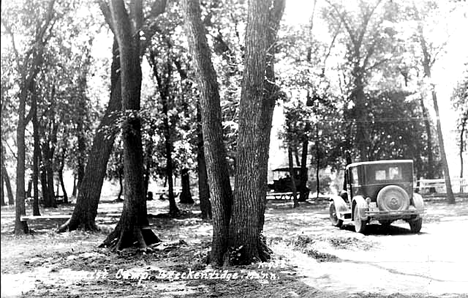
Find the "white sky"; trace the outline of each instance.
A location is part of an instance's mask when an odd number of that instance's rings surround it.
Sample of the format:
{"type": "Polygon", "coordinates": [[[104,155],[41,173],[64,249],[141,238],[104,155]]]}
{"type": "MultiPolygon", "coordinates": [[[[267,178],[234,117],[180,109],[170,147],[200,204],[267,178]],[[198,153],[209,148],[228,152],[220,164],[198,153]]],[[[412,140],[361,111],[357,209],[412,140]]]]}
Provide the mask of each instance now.
{"type": "MultiPolygon", "coordinates": [[[[444,134],[444,138],[448,161],[452,177],[458,177],[460,170],[460,165],[455,131],[456,127],[456,116],[451,104],[450,99],[453,89],[462,75],[468,61],[468,38],[466,38],[466,31],[468,28],[468,13],[466,4],[463,10],[458,9],[455,16],[449,20],[450,28],[450,33],[446,48],[446,53],[438,59],[433,69],[433,79],[436,86],[441,117],[441,123],[444,134]]],[[[286,6],[284,18],[284,22],[298,26],[307,25],[312,14],[314,2],[314,0],[286,0],[286,6]]],[[[315,13],[314,30],[316,34],[325,29],[324,24],[320,24],[317,20],[320,12],[319,7],[327,3],[323,0],[317,0],[317,7],[315,13]]],[[[468,154],[466,155],[464,168],[468,170],[468,154]]],[[[349,4],[353,2],[348,0],[343,3],[349,4]]],[[[440,36],[446,41],[448,36],[440,36]]]]}

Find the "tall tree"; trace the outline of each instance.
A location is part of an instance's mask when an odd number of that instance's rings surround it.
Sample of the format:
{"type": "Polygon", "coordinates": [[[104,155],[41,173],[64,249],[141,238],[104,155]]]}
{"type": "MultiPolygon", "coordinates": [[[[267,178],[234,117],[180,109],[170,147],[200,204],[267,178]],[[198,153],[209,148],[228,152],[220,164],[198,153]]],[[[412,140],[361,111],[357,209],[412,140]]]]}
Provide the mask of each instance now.
{"type": "Polygon", "coordinates": [[[244,67],[239,113],[239,133],[237,141],[237,156],[235,190],[235,198],[233,204],[229,238],[229,247],[240,253],[240,257],[236,258],[235,263],[247,263],[269,260],[269,252],[262,241],[264,208],[267,188],[267,172],[269,145],[273,111],[276,99],[274,88],[269,86],[265,80],[275,76],[268,75],[267,71],[274,73],[273,66],[273,53],[270,49],[274,47],[277,32],[284,9],[284,1],[258,1],[252,0],[249,4],[246,33],[244,67]]]}
{"type": "Polygon", "coordinates": [[[369,2],[360,0],[357,6],[353,6],[351,11],[351,6],[346,7],[335,1],[327,0],[331,8],[330,15],[334,26],[341,23],[346,35],[346,51],[347,65],[350,83],[348,88],[349,98],[354,105],[351,112],[356,128],[355,144],[359,152],[359,156],[362,161],[368,160],[369,137],[367,127],[368,115],[369,111],[366,102],[366,93],[365,89],[372,70],[388,60],[385,56],[379,54],[388,42],[385,42],[387,35],[382,26],[384,22],[383,14],[379,14],[377,10],[381,4],[382,0],[378,0],[369,2]]]}
{"type": "Polygon", "coordinates": [[[229,177],[229,173],[224,142],[223,141],[223,132],[221,123],[222,119],[220,103],[219,89],[217,81],[217,76],[212,63],[210,50],[201,18],[200,4],[198,0],[185,0],[182,2],[185,18],[185,25],[190,51],[192,55],[199,89],[201,94],[200,101],[201,117],[205,159],[207,166],[208,181],[213,219],[213,232],[211,256],[211,263],[219,265],[223,263],[223,259],[228,247],[229,231],[229,223],[231,214],[232,192],[229,177]]]}
{"type": "MultiPolygon", "coordinates": [[[[10,37],[12,42],[14,54],[16,58],[17,70],[19,74],[20,90],[18,97],[19,104],[18,113],[18,121],[16,135],[17,157],[16,184],[16,199],[15,234],[17,235],[29,232],[27,223],[21,220],[20,216],[25,214],[25,165],[26,153],[25,132],[27,123],[30,121],[30,116],[26,117],[26,107],[29,94],[33,89],[35,80],[43,60],[44,49],[49,39],[52,35],[51,30],[54,24],[55,13],[54,8],[55,1],[51,0],[42,6],[32,3],[28,3],[29,10],[24,10],[31,13],[30,18],[32,18],[33,8],[41,8],[39,15],[35,9],[35,16],[40,18],[38,22],[34,23],[36,27],[32,29],[34,35],[28,37],[32,38],[31,48],[27,49],[25,53],[20,53],[17,47],[15,39],[15,34],[12,27],[12,19],[2,16],[2,23],[10,37]]],[[[13,10],[9,13],[14,13],[13,10]]]]}
{"type": "Polygon", "coordinates": [[[198,184],[199,196],[202,219],[212,219],[212,210],[210,198],[210,194],[208,180],[208,175],[206,165],[204,149],[203,135],[201,121],[201,117],[200,104],[198,100],[197,105],[197,162],[198,184]]]}
{"type": "MultiPolygon", "coordinates": [[[[113,146],[117,131],[113,126],[117,121],[120,112],[122,108],[121,81],[119,50],[115,31],[109,6],[105,1],[99,1],[101,10],[107,23],[114,34],[114,39],[112,51],[112,61],[110,73],[111,87],[110,97],[108,105],[99,125],[96,130],[86,164],[84,176],[79,186],[79,191],[76,204],[71,218],[57,230],[60,232],[82,228],[86,230],[94,231],[98,229],[95,222],[100,196],[108,162],[113,146]]],[[[155,18],[164,12],[166,3],[165,0],[155,1],[151,9],[151,16],[155,18]]],[[[154,32],[150,30],[144,30],[147,40],[149,40],[154,32]]],[[[145,47],[143,46],[141,50],[142,53],[145,47]]]]}
{"type": "MultiPolygon", "coordinates": [[[[460,178],[464,178],[464,160],[463,156],[466,151],[468,139],[468,69],[464,72],[464,76],[453,91],[452,100],[453,105],[456,110],[459,111],[458,122],[458,132],[459,130],[458,140],[460,164],[460,178]]],[[[464,65],[468,68],[468,64],[464,65]]]]}
{"type": "Polygon", "coordinates": [[[157,50],[153,49],[150,52],[148,61],[149,61],[153,71],[153,75],[156,79],[160,96],[162,109],[164,144],[166,159],[166,177],[168,185],[169,214],[174,217],[179,214],[179,210],[176,204],[174,193],[173,176],[174,171],[173,148],[173,137],[171,131],[169,109],[170,101],[172,100],[171,91],[171,86],[173,78],[173,64],[169,54],[160,68],[164,69],[160,72],[158,68],[158,63],[156,62],[157,50]]]}
{"type": "Polygon", "coordinates": [[[219,105],[219,91],[203,24],[198,1],[187,1],[183,2],[186,21],[186,29],[201,94],[201,103],[202,125],[211,198],[213,205],[213,241],[211,255],[211,262],[218,265],[224,263],[249,263],[269,259],[269,252],[262,239],[267,178],[268,151],[272,116],[277,91],[274,85],[269,86],[264,82],[274,74],[273,65],[274,42],[284,8],[284,1],[249,1],[249,9],[247,25],[244,69],[239,117],[239,134],[237,142],[236,187],[236,198],[233,202],[227,167],[224,142],[222,140],[221,113],[219,105]]]}
{"type": "MultiPolygon", "coordinates": [[[[441,51],[445,44],[439,45],[430,44],[425,33],[425,27],[424,18],[418,8],[413,3],[413,14],[417,23],[416,38],[420,46],[421,58],[421,65],[423,69],[424,76],[428,81],[432,81],[432,72],[433,66],[436,61],[438,53],[441,51]]],[[[455,203],[455,198],[453,193],[449,168],[446,155],[444,140],[440,119],[439,106],[435,84],[431,82],[429,87],[436,118],[437,135],[438,137],[439,147],[441,155],[441,161],[443,170],[447,195],[447,201],[450,205],[455,203]]],[[[428,5],[429,10],[437,8],[437,3],[431,1],[428,5]]]]}
{"type": "Polygon", "coordinates": [[[9,205],[13,205],[14,203],[14,199],[13,190],[12,190],[10,178],[7,171],[5,160],[5,151],[3,145],[1,149],[2,150],[0,160],[1,158],[1,169],[0,182],[2,186],[3,195],[7,194],[8,199],[8,203],[9,205]],[[6,188],[6,193],[4,188],[3,187],[4,184],[6,188]]]}
{"type": "Polygon", "coordinates": [[[111,0],[110,9],[116,38],[119,46],[122,105],[122,110],[124,114],[124,120],[122,124],[122,133],[124,157],[124,191],[125,199],[122,214],[116,228],[102,244],[118,250],[131,246],[136,242],[140,249],[145,251],[149,245],[161,240],[151,231],[147,217],[146,196],[143,183],[143,152],[141,134],[141,121],[139,113],[140,107],[142,73],[140,62],[141,53],[139,33],[143,25],[143,0],[130,0],[128,12],[123,0],[111,0]]]}

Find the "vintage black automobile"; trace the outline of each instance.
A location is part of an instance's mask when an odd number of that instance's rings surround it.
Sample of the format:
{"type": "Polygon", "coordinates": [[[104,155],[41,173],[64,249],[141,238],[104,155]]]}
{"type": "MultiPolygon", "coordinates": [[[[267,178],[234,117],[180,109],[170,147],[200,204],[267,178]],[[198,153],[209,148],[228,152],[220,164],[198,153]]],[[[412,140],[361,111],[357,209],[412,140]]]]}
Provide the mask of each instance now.
{"type": "MultiPolygon", "coordinates": [[[[289,167],[281,167],[273,170],[273,183],[267,185],[270,189],[276,192],[292,192],[292,179],[290,176],[290,171],[289,167]]],[[[300,173],[301,167],[293,167],[294,178],[295,184],[297,189],[300,189],[301,184],[300,177],[300,173]]]]}
{"type": "Polygon", "coordinates": [[[381,225],[389,226],[392,222],[400,219],[408,222],[412,232],[417,233],[421,231],[424,209],[424,203],[421,195],[413,192],[413,160],[388,160],[384,161],[375,161],[354,163],[347,165],[345,173],[345,189],[341,192],[340,196],[335,196],[331,198],[329,208],[330,219],[333,225],[337,227],[341,227],[345,221],[354,221],[355,231],[361,233],[365,232],[367,224],[375,220],[379,221],[381,225]]]}

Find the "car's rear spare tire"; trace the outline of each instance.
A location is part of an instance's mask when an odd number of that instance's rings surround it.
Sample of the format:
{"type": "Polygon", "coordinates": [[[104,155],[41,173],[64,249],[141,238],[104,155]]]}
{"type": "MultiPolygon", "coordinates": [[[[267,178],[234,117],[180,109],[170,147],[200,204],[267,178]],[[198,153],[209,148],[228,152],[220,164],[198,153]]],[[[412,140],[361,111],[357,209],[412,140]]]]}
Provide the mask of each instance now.
{"type": "Polygon", "coordinates": [[[378,194],[377,199],[377,205],[381,211],[400,211],[405,210],[408,208],[410,201],[409,196],[405,190],[399,186],[395,185],[390,185],[381,189],[378,194]]]}

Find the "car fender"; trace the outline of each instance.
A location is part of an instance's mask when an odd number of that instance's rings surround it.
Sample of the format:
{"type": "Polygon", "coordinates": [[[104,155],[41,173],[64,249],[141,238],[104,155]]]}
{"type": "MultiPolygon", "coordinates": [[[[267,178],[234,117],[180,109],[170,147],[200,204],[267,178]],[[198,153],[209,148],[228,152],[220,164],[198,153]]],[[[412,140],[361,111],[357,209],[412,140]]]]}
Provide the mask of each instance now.
{"type": "Polygon", "coordinates": [[[335,206],[335,210],[339,219],[344,219],[344,215],[343,214],[349,211],[349,207],[348,205],[341,196],[333,196],[330,198],[330,202],[334,202],[335,206]]]}
{"type": "Polygon", "coordinates": [[[414,207],[415,207],[417,211],[424,212],[424,203],[423,199],[421,195],[417,193],[414,193],[413,195],[413,199],[414,207]]]}
{"type": "Polygon", "coordinates": [[[360,214],[360,219],[364,221],[368,219],[368,215],[367,217],[366,212],[368,209],[368,205],[365,200],[364,197],[358,195],[353,198],[353,208],[352,212],[353,216],[353,221],[354,219],[354,208],[359,208],[360,214]]]}

